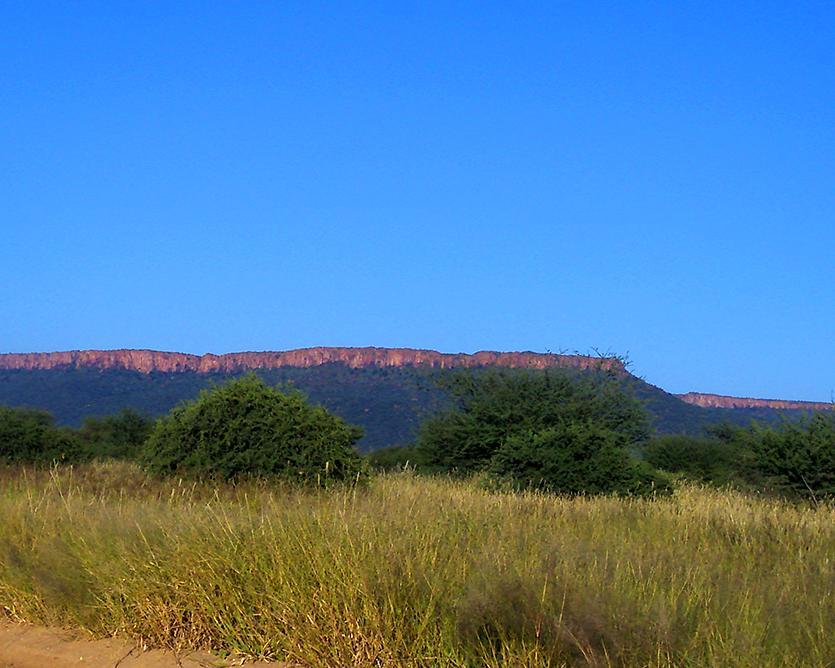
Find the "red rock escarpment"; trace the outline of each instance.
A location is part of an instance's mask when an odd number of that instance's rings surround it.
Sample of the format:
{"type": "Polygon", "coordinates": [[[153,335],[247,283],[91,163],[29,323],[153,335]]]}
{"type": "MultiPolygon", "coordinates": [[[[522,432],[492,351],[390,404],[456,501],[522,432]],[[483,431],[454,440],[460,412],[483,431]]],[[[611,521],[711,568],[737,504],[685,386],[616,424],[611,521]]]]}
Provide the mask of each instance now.
{"type": "Polygon", "coordinates": [[[814,411],[835,409],[835,404],[822,402],[780,400],[749,398],[744,398],[693,392],[675,395],[687,403],[707,408],[767,408],[785,410],[807,410],[814,411]]]}
{"type": "Polygon", "coordinates": [[[595,368],[625,372],[623,365],[619,359],[576,355],[563,355],[548,353],[483,351],[472,354],[459,353],[451,354],[428,350],[371,347],[359,348],[316,347],[278,352],[248,352],[196,355],[148,350],[93,350],[40,353],[14,353],[0,354],[0,369],[44,369],[89,367],[103,369],[126,369],[144,373],[159,372],[235,372],[244,370],[286,367],[308,367],[331,363],[342,363],[351,368],[416,366],[420,367],[445,368],[489,366],[542,369],[555,367],[584,369],[595,368]]]}

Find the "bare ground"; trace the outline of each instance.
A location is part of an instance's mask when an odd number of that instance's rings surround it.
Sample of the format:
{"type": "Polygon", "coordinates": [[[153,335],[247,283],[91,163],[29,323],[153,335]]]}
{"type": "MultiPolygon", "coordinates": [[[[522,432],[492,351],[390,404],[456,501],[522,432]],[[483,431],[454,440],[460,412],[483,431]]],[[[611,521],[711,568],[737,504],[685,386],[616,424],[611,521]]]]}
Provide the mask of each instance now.
{"type": "MultiPolygon", "coordinates": [[[[146,650],[134,643],[119,639],[91,640],[68,631],[0,621],[0,668],[66,668],[70,667],[121,668],[219,668],[242,665],[241,660],[226,660],[201,652],[181,654],[160,650],[146,650]]],[[[284,663],[245,663],[246,666],[269,666],[290,668],[284,663]]]]}

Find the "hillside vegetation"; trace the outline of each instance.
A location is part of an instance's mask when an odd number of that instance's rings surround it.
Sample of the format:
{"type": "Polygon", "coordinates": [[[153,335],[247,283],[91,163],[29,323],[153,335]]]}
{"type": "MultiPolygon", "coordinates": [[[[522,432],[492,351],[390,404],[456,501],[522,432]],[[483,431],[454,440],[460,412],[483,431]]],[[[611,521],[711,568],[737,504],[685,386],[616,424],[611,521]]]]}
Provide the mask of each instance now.
{"type": "Polygon", "coordinates": [[[289,660],[304,666],[729,666],[829,666],[835,659],[835,568],[835,508],[824,505],[816,508],[687,485],[669,497],[653,499],[491,493],[472,481],[397,474],[375,477],[367,486],[324,490],[252,483],[235,486],[155,480],[130,464],[112,462],[58,470],[4,471],[0,512],[0,610],[11,619],[87,629],[97,635],[124,634],[155,645],[198,648],[289,660]]]}
{"type": "Polygon", "coordinates": [[[206,476],[229,480],[251,477],[276,477],[321,485],[344,480],[362,481],[372,468],[387,471],[409,465],[423,473],[442,473],[460,476],[479,473],[496,489],[537,490],[565,494],[614,493],[626,495],[657,495],[672,489],[671,472],[686,480],[758,492],[781,493],[819,503],[835,496],[835,413],[826,411],[773,427],[754,424],[746,428],[726,424],[710,427],[702,436],[650,435],[648,413],[629,385],[616,373],[577,374],[560,370],[478,369],[442,377],[443,387],[451,396],[448,408],[424,420],[414,444],[374,451],[362,461],[354,446],[363,431],[309,400],[294,387],[272,388],[252,373],[201,392],[196,400],[183,402],[155,421],[129,409],[101,418],[86,418],[79,429],[57,426],[45,411],[0,407],[0,464],[46,465],[79,463],[107,458],[138,461],[151,472],[160,475],[206,476]]]}
{"type": "MultiPolygon", "coordinates": [[[[367,452],[390,446],[407,444],[415,438],[421,421],[449,407],[452,399],[448,391],[437,385],[437,378],[457,373],[410,367],[352,369],[336,362],[308,368],[290,367],[257,371],[258,375],[269,385],[292,383],[315,403],[320,404],[343,419],[364,429],[365,435],[359,443],[360,449],[367,452]]],[[[234,374],[183,372],[171,373],[80,368],[76,369],[26,370],[0,369],[0,405],[35,407],[51,412],[59,425],[78,426],[89,416],[107,416],[126,408],[155,417],[166,413],[181,401],[195,399],[200,391],[239,376],[234,374]]],[[[707,426],[724,422],[745,426],[753,419],[766,423],[779,424],[783,417],[797,418],[802,412],[765,409],[713,409],[694,406],[634,376],[625,376],[623,381],[648,409],[652,428],[661,433],[684,433],[699,436],[707,426]]]]}

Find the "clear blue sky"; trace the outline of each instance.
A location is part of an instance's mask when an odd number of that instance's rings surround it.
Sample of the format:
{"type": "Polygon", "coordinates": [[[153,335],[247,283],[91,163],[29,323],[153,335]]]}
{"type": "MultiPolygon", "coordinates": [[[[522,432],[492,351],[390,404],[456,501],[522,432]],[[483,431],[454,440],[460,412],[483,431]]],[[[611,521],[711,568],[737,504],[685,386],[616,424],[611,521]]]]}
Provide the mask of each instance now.
{"type": "Polygon", "coordinates": [[[630,355],[637,373],[670,391],[700,390],[739,395],[828,400],[835,385],[835,5],[829,2],[594,3],[39,2],[28,0],[0,4],[0,352],[135,347],[203,353],[329,345],[426,347],[444,351],[600,349],[630,355]]]}

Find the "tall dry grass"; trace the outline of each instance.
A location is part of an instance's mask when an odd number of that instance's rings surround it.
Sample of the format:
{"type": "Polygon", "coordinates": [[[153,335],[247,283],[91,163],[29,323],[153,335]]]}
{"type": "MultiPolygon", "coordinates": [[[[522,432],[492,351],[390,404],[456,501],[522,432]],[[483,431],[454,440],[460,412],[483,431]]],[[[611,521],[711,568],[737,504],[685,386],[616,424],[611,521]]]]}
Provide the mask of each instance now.
{"type": "Polygon", "coordinates": [[[99,464],[72,470],[0,473],[0,609],[10,618],[86,629],[97,635],[124,634],[158,645],[197,648],[288,660],[311,666],[806,666],[826,666],[835,663],[835,508],[798,508],[787,503],[692,487],[657,501],[492,494],[471,483],[398,474],[376,478],[366,488],[304,491],[255,484],[230,487],[156,481],[129,465],[99,464]]]}

